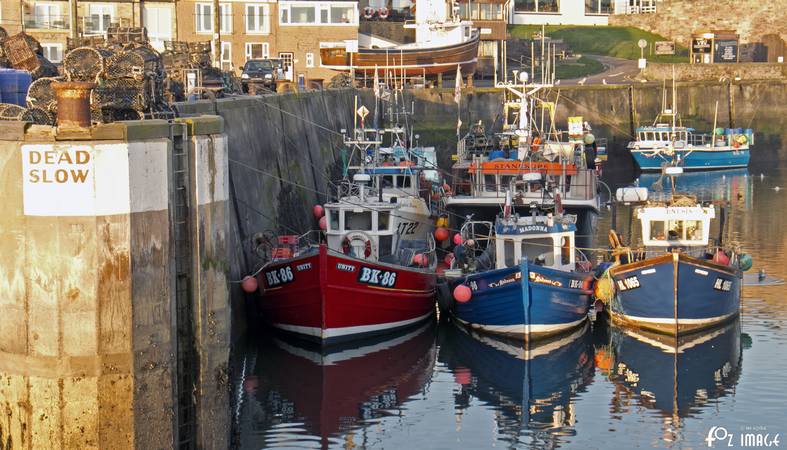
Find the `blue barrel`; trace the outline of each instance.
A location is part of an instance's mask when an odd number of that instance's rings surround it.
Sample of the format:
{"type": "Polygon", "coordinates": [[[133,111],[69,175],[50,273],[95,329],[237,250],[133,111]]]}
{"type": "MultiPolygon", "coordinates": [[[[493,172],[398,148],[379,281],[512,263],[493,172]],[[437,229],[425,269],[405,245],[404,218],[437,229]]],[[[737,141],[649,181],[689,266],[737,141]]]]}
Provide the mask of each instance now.
{"type": "Polygon", "coordinates": [[[505,153],[501,150],[494,150],[489,153],[489,160],[492,160],[505,157],[505,153]]]}
{"type": "Polygon", "coordinates": [[[732,129],[728,128],[726,128],[724,134],[727,135],[731,135],[732,133],[732,129]]]}
{"type": "Polygon", "coordinates": [[[750,136],[754,134],[753,129],[747,128],[744,133],[745,135],[750,136]]]}
{"type": "Polygon", "coordinates": [[[516,150],[511,150],[509,153],[509,158],[512,160],[517,160],[518,158],[518,151],[516,150]]]}
{"type": "Polygon", "coordinates": [[[13,69],[0,69],[0,100],[4,103],[15,104],[21,106],[25,106],[27,93],[30,85],[32,81],[30,73],[26,71],[13,69]]]}

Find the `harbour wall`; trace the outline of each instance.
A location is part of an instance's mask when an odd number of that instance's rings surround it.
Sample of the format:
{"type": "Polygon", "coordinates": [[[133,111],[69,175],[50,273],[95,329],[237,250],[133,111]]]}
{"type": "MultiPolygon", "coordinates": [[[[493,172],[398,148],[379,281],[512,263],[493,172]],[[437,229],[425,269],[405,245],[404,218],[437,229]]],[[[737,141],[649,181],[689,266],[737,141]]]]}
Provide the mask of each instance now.
{"type": "Polygon", "coordinates": [[[15,122],[0,122],[0,171],[4,206],[0,221],[0,377],[0,447],[7,449],[63,448],[225,448],[229,437],[228,361],[229,357],[229,300],[226,277],[228,192],[226,142],[220,117],[204,117],[173,124],[158,120],[118,123],[70,133],[58,133],[55,128],[15,122]]]}

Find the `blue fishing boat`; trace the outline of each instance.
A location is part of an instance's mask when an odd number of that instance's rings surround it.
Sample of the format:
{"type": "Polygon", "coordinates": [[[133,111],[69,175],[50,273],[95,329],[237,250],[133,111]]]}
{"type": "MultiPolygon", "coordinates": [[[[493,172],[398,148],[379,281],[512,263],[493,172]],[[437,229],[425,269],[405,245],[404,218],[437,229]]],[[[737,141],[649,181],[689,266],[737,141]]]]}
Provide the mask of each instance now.
{"type": "Polygon", "coordinates": [[[695,129],[683,126],[676,108],[677,100],[675,85],[673,80],[671,104],[668,108],[666,91],[662,98],[662,109],[651,126],[637,127],[634,139],[628,145],[628,149],[642,171],[661,171],[664,166],[680,166],[687,170],[710,170],[740,168],[748,166],[750,155],[750,147],[754,142],[754,133],[752,129],[731,128],[716,128],[717,118],[714,118],[713,133],[698,133],[695,129]]]}
{"type": "MultiPolygon", "coordinates": [[[[709,236],[711,220],[715,218],[715,207],[711,204],[701,204],[692,196],[674,193],[663,200],[653,200],[636,207],[634,213],[640,222],[642,247],[634,250],[622,245],[616,232],[612,230],[609,235],[615,261],[599,282],[596,289],[597,296],[606,301],[613,322],[673,335],[695,331],[714,326],[737,317],[739,311],[743,271],[751,267],[751,257],[735,246],[722,246],[721,231],[717,242],[711,244],[709,236]]],[[[643,188],[636,188],[636,196],[647,191],[643,188]]],[[[618,192],[619,198],[627,196],[623,189],[618,192]]]]}
{"type": "Polygon", "coordinates": [[[464,242],[455,249],[454,269],[445,271],[446,278],[452,288],[455,296],[448,306],[451,315],[462,324],[483,331],[525,340],[536,339],[560,333],[580,325],[586,320],[592,291],[593,274],[586,258],[578,263],[575,244],[576,216],[560,213],[540,213],[534,204],[531,215],[522,217],[510,213],[510,206],[506,206],[506,212],[493,223],[472,221],[465,222],[462,231],[464,242]],[[478,230],[488,230],[486,235],[478,230]]]}

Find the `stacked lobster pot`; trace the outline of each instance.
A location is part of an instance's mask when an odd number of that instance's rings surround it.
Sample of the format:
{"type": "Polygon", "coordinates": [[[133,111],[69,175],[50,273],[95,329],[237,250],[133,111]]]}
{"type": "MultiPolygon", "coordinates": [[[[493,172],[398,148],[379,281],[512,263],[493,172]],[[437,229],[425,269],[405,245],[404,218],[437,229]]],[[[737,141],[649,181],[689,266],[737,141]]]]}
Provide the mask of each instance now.
{"type": "Polygon", "coordinates": [[[210,41],[202,42],[190,42],[168,41],[165,45],[165,51],[160,55],[166,69],[167,78],[166,95],[173,101],[182,101],[191,82],[195,87],[199,86],[219,89],[225,84],[220,70],[212,66],[211,45],[210,41]],[[187,79],[190,75],[194,77],[191,81],[187,79]]]}
{"type": "Polygon", "coordinates": [[[33,80],[43,77],[50,77],[58,75],[57,67],[43,56],[43,50],[39,42],[33,37],[23,32],[10,36],[7,34],[6,30],[0,27],[0,67],[24,70],[29,71],[33,80]]]}
{"type": "MultiPolygon", "coordinates": [[[[106,40],[101,43],[95,42],[83,42],[78,39],[69,41],[70,46],[85,44],[89,45],[75,47],[68,52],[63,61],[64,80],[70,81],[93,82],[95,86],[91,94],[91,115],[93,123],[103,123],[121,120],[130,120],[150,118],[171,118],[173,114],[171,109],[164,99],[163,91],[165,72],[160,56],[148,43],[144,28],[125,28],[111,27],[108,31],[106,40]]],[[[56,102],[51,102],[54,95],[50,86],[52,81],[60,81],[56,79],[49,79],[47,84],[43,81],[38,86],[32,86],[27,100],[42,108],[46,106],[56,115],[56,102]]]]}

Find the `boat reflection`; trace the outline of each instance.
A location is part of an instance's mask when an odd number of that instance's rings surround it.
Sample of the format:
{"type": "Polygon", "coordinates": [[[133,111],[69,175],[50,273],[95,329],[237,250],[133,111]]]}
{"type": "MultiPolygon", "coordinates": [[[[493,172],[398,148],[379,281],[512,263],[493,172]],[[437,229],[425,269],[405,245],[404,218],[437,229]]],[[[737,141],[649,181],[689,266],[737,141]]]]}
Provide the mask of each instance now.
{"type": "Polygon", "coordinates": [[[436,358],[434,324],[430,322],[419,327],[372,339],[366,339],[324,349],[304,341],[276,337],[259,345],[255,358],[256,364],[251,375],[245,376],[241,384],[245,392],[240,395],[237,430],[244,448],[259,448],[304,446],[325,448],[338,445],[364,446],[364,432],[357,435],[352,432],[363,427],[377,418],[392,414],[410,397],[422,391],[430,379],[436,358]]]}
{"type": "Polygon", "coordinates": [[[496,409],[496,423],[503,440],[522,444],[524,435],[543,443],[554,443],[560,435],[574,435],[574,398],[577,392],[584,389],[593,379],[593,346],[588,324],[569,333],[544,341],[537,341],[530,344],[504,340],[470,330],[457,325],[441,328],[446,334],[440,338],[440,361],[448,366],[460,388],[455,394],[455,406],[458,416],[470,406],[471,396],[496,409]]]}
{"type": "Polygon", "coordinates": [[[736,320],[725,325],[694,335],[676,337],[624,328],[614,328],[610,330],[610,343],[608,347],[597,349],[597,354],[608,353],[611,360],[608,366],[608,377],[616,386],[613,408],[619,412],[632,405],[639,405],[657,412],[670,420],[673,425],[680,424],[680,419],[692,416],[704,407],[729,394],[738,382],[741,364],[741,344],[740,321],[736,320]]]}
{"type": "MultiPolygon", "coordinates": [[[[675,182],[680,191],[696,195],[700,201],[717,201],[724,200],[729,201],[742,202],[746,209],[750,209],[753,198],[752,185],[749,181],[748,168],[713,171],[685,172],[677,177],[675,182]]],[[[639,186],[655,190],[669,191],[671,187],[669,177],[656,173],[644,173],[638,178],[639,186]]]]}

